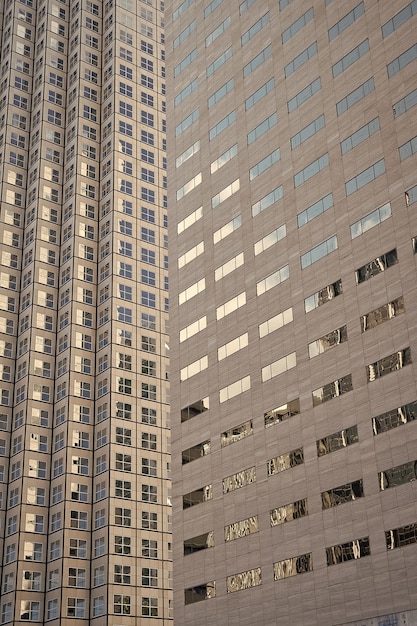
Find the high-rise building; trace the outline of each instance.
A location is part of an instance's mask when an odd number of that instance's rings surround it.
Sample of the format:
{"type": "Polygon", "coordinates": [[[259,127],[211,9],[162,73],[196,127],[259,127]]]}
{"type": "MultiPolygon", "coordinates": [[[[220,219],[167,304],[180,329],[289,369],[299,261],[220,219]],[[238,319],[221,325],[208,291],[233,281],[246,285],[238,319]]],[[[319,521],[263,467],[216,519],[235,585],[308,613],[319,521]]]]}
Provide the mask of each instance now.
{"type": "Polygon", "coordinates": [[[22,623],[117,625],[171,623],[171,566],[167,337],[167,217],[163,3],[156,0],[4,0],[1,17],[0,138],[1,167],[0,348],[1,406],[0,418],[1,624],[22,623]]]}
{"type": "Polygon", "coordinates": [[[176,219],[171,221],[171,338],[174,537],[174,616],[180,626],[360,625],[417,624],[416,566],[417,552],[417,399],[416,378],[417,344],[416,218],[417,204],[417,4],[408,0],[308,0],[173,0],[167,8],[169,119],[169,179],[176,219]]]}

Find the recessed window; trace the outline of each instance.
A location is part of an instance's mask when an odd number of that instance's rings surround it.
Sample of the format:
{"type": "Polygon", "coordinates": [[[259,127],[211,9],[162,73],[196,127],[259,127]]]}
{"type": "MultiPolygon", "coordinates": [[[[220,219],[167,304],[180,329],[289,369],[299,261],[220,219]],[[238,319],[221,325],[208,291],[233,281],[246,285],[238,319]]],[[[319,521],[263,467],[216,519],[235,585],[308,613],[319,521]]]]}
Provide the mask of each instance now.
{"type": "Polygon", "coordinates": [[[413,402],[403,405],[372,418],[372,423],[374,435],[380,434],[413,421],[417,419],[417,401],[413,401],[413,402]]]}
{"type": "Polygon", "coordinates": [[[338,506],[342,504],[356,500],[359,498],[364,497],[363,481],[361,479],[356,481],[339,486],[325,491],[321,493],[322,505],[322,509],[324,510],[338,506]]]}
{"type": "Polygon", "coordinates": [[[246,438],[247,437],[253,434],[253,424],[252,420],[250,420],[221,433],[221,447],[224,447],[246,438]]]}
{"type": "Polygon", "coordinates": [[[224,527],[224,540],[227,542],[253,534],[259,532],[259,523],[258,516],[257,515],[229,524],[224,527]]]}
{"type": "Polygon", "coordinates": [[[327,565],[330,566],[352,560],[356,560],[371,554],[370,550],[369,537],[364,537],[364,538],[353,540],[343,544],[339,544],[326,548],[327,565]]]}
{"type": "Polygon", "coordinates": [[[231,593],[251,588],[262,584],[262,572],[260,567],[258,567],[253,569],[232,575],[227,577],[226,582],[226,587],[227,593],[231,593]]]}
{"type": "Polygon", "coordinates": [[[316,441],[317,449],[317,456],[320,457],[330,453],[347,447],[359,441],[357,425],[344,429],[316,441]]]}
{"type": "Polygon", "coordinates": [[[273,567],[274,569],[274,581],[281,580],[301,574],[313,571],[312,553],[308,553],[296,557],[290,558],[274,563],[273,567]]]}
{"type": "Polygon", "coordinates": [[[300,413],[300,402],[298,398],[286,403],[276,408],[270,410],[264,413],[264,424],[266,428],[284,421],[291,418],[291,417],[300,413]]]}
{"type": "Polygon", "coordinates": [[[330,400],[345,394],[353,389],[351,373],[332,382],[328,383],[312,392],[313,406],[317,406],[330,400]]]}
{"type": "Polygon", "coordinates": [[[223,493],[226,494],[235,490],[239,489],[256,482],[256,467],[250,467],[252,468],[245,469],[231,475],[223,479],[222,483],[223,487],[223,493]]]}
{"type": "Polygon", "coordinates": [[[385,531],[385,535],[386,543],[387,550],[398,548],[417,543],[417,523],[412,524],[397,528],[391,530],[385,531]]]}
{"type": "Polygon", "coordinates": [[[304,499],[296,501],[292,503],[275,508],[270,511],[270,524],[272,527],[278,525],[306,516],[308,513],[307,499],[305,497],[304,499]]]}
{"type": "Polygon", "coordinates": [[[197,401],[190,405],[181,409],[181,423],[200,415],[209,409],[209,397],[207,397],[197,401]]]}
{"type": "Polygon", "coordinates": [[[206,583],[190,588],[184,590],[184,599],[185,605],[193,604],[193,603],[216,597],[215,585],[215,581],[211,581],[206,583]]]}
{"type": "Polygon", "coordinates": [[[412,363],[410,347],[409,347],[381,359],[371,364],[366,367],[367,379],[370,382],[382,377],[394,371],[401,369],[407,365],[412,363]]]}
{"type": "Polygon", "coordinates": [[[211,446],[210,439],[206,441],[202,442],[193,446],[192,447],[182,451],[182,465],[186,464],[193,461],[208,455],[211,450],[211,446]]]}
{"type": "Polygon", "coordinates": [[[251,383],[250,376],[247,376],[241,379],[240,379],[235,382],[224,387],[219,390],[219,399],[220,403],[224,402],[233,398],[238,395],[243,393],[251,388],[251,383]]]}
{"type": "Polygon", "coordinates": [[[206,485],[187,494],[183,494],[183,509],[186,509],[207,501],[212,499],[212,485],[206,485]]]}
{"type": "Polygon", "coordinates": [[[417,480],[416,467],[416,462],[415,460],[391,468],[378,473],[378,479],[380,491],[393,487],[399,486],[417,480]]]}

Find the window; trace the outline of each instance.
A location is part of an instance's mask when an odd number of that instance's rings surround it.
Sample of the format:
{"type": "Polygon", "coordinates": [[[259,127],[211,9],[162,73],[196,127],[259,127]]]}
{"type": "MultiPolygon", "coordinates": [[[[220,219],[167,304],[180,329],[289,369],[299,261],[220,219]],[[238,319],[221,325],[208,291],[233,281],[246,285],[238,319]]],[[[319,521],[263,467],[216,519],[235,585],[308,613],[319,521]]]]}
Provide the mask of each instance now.
{"type": "Polygon", "coordinates": [[[266,13],[257,21],[243,34],[241,38],[241,42],[242,46],[249,42],[249,41],[269,23],[269,13],[266,13]]]}
{"type": "Polygon", "coordinates": [[[382,26],[382,34],[383,38],[388,36],[407,21],[414,15],[417,13],[417,7],[414,1],[409,4],[400,11],[394,15],[394,17],[387,22],[382,26]]]}
{"type": "Polygon", "coordinates": [[[88,526],[88,517],[86,512],[72,510],[70,513],[70,527],[76,529],[87,530],[88,526]]]}
{"type": "Polygon", "coordinates": [[[27,560],[38,561],[42,561],[43,550],[43,546],[41,543],[37,543],[26,541],[24,544],[24,559],[27,560]]]}
{"type": "Polygon", "coordinates": [[[152,308],[156,308],[156,294],[142,290],[141,293],[141,304],[148,307],[152,308]]]}
{"type": "Polygon", "coordinates": [[[158,499],[157,492],[157,487],[153,485],[149,485],[143,484],[141,490],[141,498],[143,502],[146,502],[157,503],[158,499]]]}
{"type": "Polygon", "coordinates": [[[188,25],[174,40],[173,43],[173,47],[174,49],[180,45],[196,28],[196,21],[194,21],[188,25]]]}
{"type": "Polygon", "coordinates": [[[380,160],[356,176],[345,183],[346,195],[348,196],[357,191],[381,175],[385,172],[385,163],[384,158],[380,160]]]}
{"type": "Polygon", "coordinates": [[[158,544],[156,540],[142,539],[141,542],[141,556],[145,558],[151,558],[155,559],[158,558],[158,544]]]}
{"type": "Polygon", "coordinates": [[[89,460],[86,458],[79,457],[73,456],[72,459],[72,473],[84,475],[88,476],[89,472],[89,460]]]}
{"type": "Polygon", "coordinates": [[[151,587],[157,587],[158,585],[158,570],[156,569],[146,568],[142,568],[142,586],[151,587]]]}
{"type": "Polygon", "coordinates": [[[118,498],[127,499],[131,499],[132,491],[131,483],[130,481],[126,481],[116,480],[115,483],[115,497],[118,498]]]}
{"type": "Polygon", "coordinates": [[[365,11],[364,6],[364,2],[362,2],[359,4],[333,26],[329,29],[328,34],[329,41],[331,41],[339,35],[346,29],[354,23],[357,19],[363,15],[365,11]]]}
{"type": "Polygon", "coordinates": [[[207,354],[187,366],[181,369],[180,374],[180,378],[181,382],[184,381],[206,369],[207,369],[208,365],[208,359],[207,354]]]}
{"type": "MultiPolygon", "coordinates": [[[[102,566],[94,568],[93,573],[93,586],[96,587],[105,584],[105,571],[104,566],[102,566]]],[[[94,615],[95,617],[95,613],[93,613],[94,615]]]]}
{"type": "MultiPolygon", "coordinates": [[[[127,565],[122,565],[114,564],[114,583],[118,584],[131,585],[131,567],[127,565]]],[[[121,597],[119,596],[115,596],[115,599],[121,597]]],[[[126,597],[125,595],[121,598],[126,597]]],[[[117,612],[116,610],[115,608],[115,612],[117,612]]]]}
{"type": "MultiPolygon", "coordinates": [[[[199,109],[197,108],[175,128],[175,136],[177,137],[194,123],[199,117],[199,109]]],[[[153,143],[153,141],[151,145],[155,145],[153,143]]]]}
{"type": "Polygon", "coordinates": [[[300,106],[313,96],[320,91],[321,87],[321,82],[320,78],[317,78],[294,97],[288,101],[287,106],[289,114],[290,113],[300,106]]]}
{"type": "Polygon", "coordinates": [[[157,396],[156,385],[145,383],[141,383],[141,398],[155,401],[157,400],[157,396]]]}
{"type": "Polygon", "coordinates": [[[40,601],[29,601],[21,600],[20,617],[21,621],[27,621],[36,622],[40,620],[40,601]]]}
{"type": "Polygon", "coordinates": [[[257,295],[259,296],[263,294],[279,284],[289,279],[289,266],[287,265],[257,283],[256,286],[257,295]]]}
{"type": "Polygon", "coordinates": [[[120,133],[128,136],[133,137],[133,126],[123,121],[119,121],[119,131],[120,133]]]}
{"type": "MultiPolygon", "coordinates": [[[[184,328],[180,332],[180,343],[186,340],[203,330],[207,327],[207,317],[203,315],[203,317],[184,328]]],[[[148,349],[143,347],[143,341],[144,337],[142,335],[142,349],[148,349]]]]}
{"type": "Polygon", "coordinates": [[[123,526],[130,527],[131,525],[131,510],[118,507],[116,507],[115,510],[115,525],[119,526],[123,526]]]}
{"type": "MultiPolygon", "coordinates": [[[[350,93],[336,104],[337,115],[339,116],[353,106],[367,95],[374,90],[375,86],[373,77],[372,77],[350,93]]],[[[417,89],[416,91],[416,103],[417,101],[417,89]]],[[[396,109],[394,105],[394,115],[396,109]]]]}
{"type": "Polygon", "coordinates": [[[317,440],[316,444],[317,446],[317,456],[322,456],[326,454],[329,454],[358,442],[358,430],[357,426],[352,426],[350,427],[339,431],[321,439],[317,440]]]}
{"type": "Polygon", "coordinates": [[[347,393],[353,389],[351,373],[343,377],[325,385],[317,389],[312,392],[313,404],[314,407],[319,405],[332,399],[347,393]]]}
{"type": "Polygon", "coordinates": [[[303,28],[307,24],[314,18],[313,8],[311,8],[299,18],[295,22],[291,24],[291,26],[284,31],[281,36],[283,45],[284,44],[303,28]]]}
{"type": "Polygon", "coordinates": [[[96,557],[103,556],[105,553],[105,538],[103,537],[99,537],[101,538],[96,539],[94,543],[94,556],[96,557]]]}
{"type": "Polygon", "coordinates": [[[94,521],[94,528],[97,529],[104,527],[104,526],[106,522],[106,513],[105,509],[95,510],[94,521]]]}
{"type": "Polygon", "coordinates": [[[141,414],[141,421],[145,424],[156,425],[157,421],[157,416],[156,411],[157,410],[146,407],[142,407],[141,414]]]}
{"type": "Polygon", "coordinates": [[[196,505],[207,501],[212,499],[212,485],[207,485],[203,487],[187,494],[183,495],[183,509],[189,508],[196,505]]]}
{"type": "Polygon", "coordinates": [[[227,577],[226,581],[226,585],[227,593],[231,593],[246,589],[248,589],[262,584],[262,575],[261,568],[259,567],[254,569],[239,573],[227,577]]]}
{"type": "Polygon", "coordinates": [[[251,181],[258,176],[264,173],[268,168],[272,167],[272,165],[280,160],[280,150],[276,148],[276,150],[266,157],[259,162],[249,170],[249,177],[251,181]]]}
{"type": "Polygon", "coordinates": [[[308,515],[307,499],[302,499],[286,505],[270,510],[270,523],[271,527],[285,523],[308,515]]]}
{"type": "Polygon", "coordinates": [[[415,420],[417,415],[417,402],[415,401],[396,408],[372,418],[372,423],[374,435],[386,432],[392,429],[403,425],[415,420]]]}
{"type": "Polygon", "coordinates": [[[347,341],[347,329],[346,325],[343,326],[328,333],[322,337],[308,344],[309,356],[310,359],[323,353],[337,345],[343,342],[347,341]]]}
{"type": "Polygon", "coordinates": [[[116,417],[123,419],[131,420],[132,416],[132,405],[130,404],[125,403],[121,402],[116,402],[116,417]]]}
{"type": "Polygon", "coordinates": [[[271,476],[296,466],[304,463],[304,459],[303,448],[300,448],[293,451],[281,455],[269,460],[267,463],[267,475],[271,476]]]}
{"type": "Polygon", "coordinates": [[[400,159],[401,161],[411,156],[417,152],[417,136],[416,136],[401,146],[399,148],[399,153],[400,159]]]}
{"type": "MultiPolygon", "coordinates": [[[[13,544],[9,544],[6,548],[5,561],[6,564],[13,562],[16,560],[16,545],[14,542],[13,544]]],[[[32,557],[27,557],[30,558],[32,557]]]]}
{"type": "Polygon", "coordinates": [[[369,51],[369,42],[367,38],[360,44],[352,50],[335,64],[332,67],[333,78],[335,78],[347,69],[369,51]]]}
{"type": "Polygon", "coordinates": [[[115,540],[114,549],[116,554],[129,555],[131,554],[131,538],[129,537],[125,537],[115,535],[115,540]]]}
{"type": "Polygon", "coordinates": [[[287,78],[290,76],[310,59],[317,54],[317,42],[314,42],[293,59],[290,63],[285,66],[284,71],[287,78]]]}
{"type": "Polygon", "coordinates": [[[369,383],[392,372],[400,369],[411,363],[412,363],[410,347],[405,349],[398,351],[371,364],[366,367],[367,379],[369,383]]]}
{"type": "Polygon", "coordinates": [[[102,455],[96,458],[96,474],[99,474],[107,470],[107,460],[106,455],[102,455]]]}
{"type": "MultiPolygon", "coordinates": [[[[63,490],[62,485],[59,485],[52,488],[52,504],[56,504],[62,501],[63,495],[63,490]]],[[[33,499],[32,494],[30,494],[30,499],[28,495],[28,501],[33,499]]]]}
{"type": "Polygon", "coordinates": [[[337,236],[335,235],[324,242],[313,248],[313,249],[301,256],[301,264],[302,270],[309,266],[318,261],[324,257],[330,254],[338,248],[337,236]]]}
{"type": "Polygon", "coordinates": [[[86,586],[86,569],[74,568],[70,567],[68,570],[68,586],[72,587],[76,587],[85,588],[86,586]]]}
{"type": "Polygon", "coordinates": [[[304,225],[314,218],[319,216],[333,206],[333,198],[332,194],[328,194],[328,195],[322,198],[306,209],[300,213],[299,213],[297,217],[298,225],[300,227],[304,225]]]}
{"type": "Polygon", "coordinates": [[[67,616],[70,617],[82,618],[85,617],[85,613],[86,603],[85,599],[77,598],[67,598],[67,616]]]}
{"type": "Polygon", "coordinates": [[[158,598],[141,597],[141,613],[143,617],[158,617],[158,598]]]}
{"type": "Polygon", "coordinates": [[[221,3],[222,5],[223,0],[213,0],[205,7],[204,12],[204,18],[207,18],[221,3]]]}
{"type": "MultiPolygon", "coordinates": [[[[231,19],[229,15],[212,33],[206,37],[205,42],[206,48],[210,46],[218,37],[220,37],[231,24],[231,19]]],[[[174,49],[175,47],[175,39],[174,41],[174,49]]]]}
{"type": "Polygon", "coordinates": [[[389,252],[380,256],[356,270],[355,274],[356,276],[356,283],[360,284],[379,274],[389,268],[396,264],[398,261],[397,252],[395,248],[389,252]]]}
{"type": "Polygon", "coordinates": [[[95,597],[93,600],[93,617],[98,617],[96,616],[104,615],[104,597],[102,596],[98,596],[100,597],[95,597]]]}
{"type": "Polygon", "coordinates": [[[402,547],[413,544],[417,542],[417,524],[411,524],[405,526],[385,531],[385,535],[386,543],[387,550],[391,550],[397,548],[402,547]]]}
{"type": "MultiPolygon", "coordinates": [[[[259,124],[251,131],[247,135],[247,144],[250,145],[251,144],[266,133],[277,124],[277,113],[273,113],[273,114],[259,124]]],[[[221,162],[220,168],[225,164],[221,157],[216,160],[221,162]]],[[[216,162],[216,161],[211,164],[211,170],[213,174],[213,166],[216,162]]],[[[236,147],[236,155],[237,153],[237,145],[236,147]]]]}
{"type": "Polygon", "coordinates": [[[195,49],[187,55],[182,61],[175,66],[174,71],[174,77],[176,77],[187,67],[197,58],[197,49],[195,49]]]}
{"type": "Polygon", "coordinates": [[[314,294],[305,299],[304,304],[306,313],[307,313],[324,304],[331,300],[337,296],[343,293],[342,284],[341,278],[339,280],[325,287],[318,291],[314,294]]]}
{"type": "Polygon", "coordinates": [[[370,555],[369,537],[358,539],[342,544],[339,544],[326,548],[327,565],[330,566],[352,560],[358,559],[370,555]]]}
{"type": "MultiPolygon", "coordinates": [[[[341,150],[342,154],[344,154],[351,150],[377,132],[380,128],[379,123],[379,119],[380,118],[376,117],[367,124],[358,130],[341,142],[341,150]]],[[[400,151],[401,154],[401,148],[400,151]]]]}
{"type": "MultiPolygon", "coordinates": [[[[1,620],[3,624],[7,623],[12,621],[13,602],[4,602],[6,603],[2,603],[1,614],[1,620]]],[[[142,602],[142,615],[144,614],[143,611],[143,599],[142,602]]]]}
{"type": "Polygon", "coordinates": [[[156,477],[157,475],[157,461],[153,459],[143,458],[142,456],[141,465],[141,473],[144,475],[156,477]]]}
{"type": "Polygon", "coordinates": [[[60,511],[59,513],[53,513],[51,516],[51,532],[54,532],[61,529],[62,519],[60,511]]]}
{"type": "Polygon", "coordinates": [[[330,489],[321,493],[322,503],[322,509],[325,510],[349,502],[357,500],[359,498],[364,497],[363,481],[361,479],[350,483],[348,483],[335,488],[330,489]]]}
{"type": "Polygon", "coordinates": [[[232,111],[224,118],[213,127],[209,131],[209,137],[210,141],[215,138],[236,120],[236,112],[232,111]]]}
{"type": "Polygon", "coordinates": [[[116,443],[118,443],[127,446],[131,446],[132,444],[132,433],[131,429],[124,428],[120,427],[116,427],[116,443]]]}
{"type": "Polygon", "coordinates": [[[183,1],[179,6],[173,13],[172,20],[175,21],[187,8],[193,4],[194,0],[183,0],[183,1]]]}
{"type": "Polygon", "coordinates": [[[392,62],[387,65],[387,71],[389,79],[395,74],[408,65],[408,64],[417,59],[417,44],[414,45],[396,58],[392,62]]]}
{"type": "Polygon", "coordinates": [[[271,206],[276,202],[283,197],[283,190],[282,186],[276,188],[258,201],[252,205],[251,209],[253,218],[271,206]]]}
{"type": "Polygon", "coordinates": [[[116,453],[115,462],[115,468],[120,471],[131,472],[132,470],[132,459],[131,455],[129,455],[121,453],[116,453]]]}
{"type": "Polygon", "coordinates": [[[143,269],[141,271],[141,281],[142,283],[154,286],[156,285],[156,273],[149,270],[143,269]]]}
{"type": "Polygon", "coordinates": [[[280,580],[300,574],[302,574],[313,570],[312,553],[308,553],[299,556],[286,559],[273,564],[274,570],[274,581],[280,580]]]}

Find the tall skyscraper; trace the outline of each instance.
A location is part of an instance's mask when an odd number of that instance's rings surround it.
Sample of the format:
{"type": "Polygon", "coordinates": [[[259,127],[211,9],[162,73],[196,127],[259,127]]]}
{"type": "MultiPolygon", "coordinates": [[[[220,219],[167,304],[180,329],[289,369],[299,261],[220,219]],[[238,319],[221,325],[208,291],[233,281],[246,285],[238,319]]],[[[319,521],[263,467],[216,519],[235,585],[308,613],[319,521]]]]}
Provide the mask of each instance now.
{"type": "Polygon", "coordinates": [[[175,0],[167,6],[168,86],[173,95],[168,104],[169,127],[169,182],[177,217],[171,221],[171,343],[174,504],[175,621],[182,626],[358,625],[417,624],[416,566],[417,554],[416,462],[417,458],[417,315],[416,249],[417,223],[417,85],[416,2],[407,0],[308,0],[175,0]]]}
{"type": "Polygon", "coordinates": [[[29,623],[117,625],[171,623],[171,568],[167,337],[167,217],[163,3],[158,1],[108,0],[6,0],[2,5],[0,111],[1,194],[0,363],[1,393],[0,437],[1,555],[1,623],[29,623]]]}

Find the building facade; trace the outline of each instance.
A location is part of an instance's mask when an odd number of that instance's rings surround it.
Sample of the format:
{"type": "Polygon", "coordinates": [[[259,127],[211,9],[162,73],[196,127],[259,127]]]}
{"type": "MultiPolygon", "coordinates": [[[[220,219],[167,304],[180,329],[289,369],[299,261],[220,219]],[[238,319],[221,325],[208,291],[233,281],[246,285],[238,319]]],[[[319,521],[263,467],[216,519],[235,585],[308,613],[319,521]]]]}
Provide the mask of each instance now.
{"type": "Polygon", "coordinates": [[[1,7],[0,151],[1,155],[0,317],[1,413],[0,417],[1,623],[95,624],[104,625],[171,623],[171,576],[168,354],[168,310],[164,31],[162,2],[123,0],[6,0],[1,7]]]}
{"type": "Polygon", "coordinates": [[[177,217],[171,221],[171,340],[174,537],[174,616],[180,626],[303,624],[417,625],[416,567],[417,549],[416,463],[417,457],[416,323],[417,93],[416,2],[375,0],[273,0],[176,0],[167,6],[168,88],[173,91],[169,103],[169,162],[170,198],[177,217]]]}

